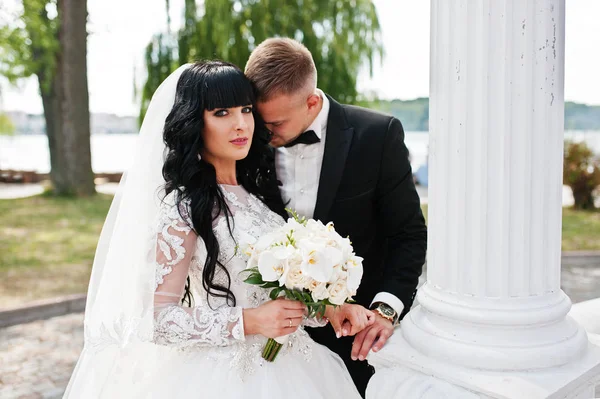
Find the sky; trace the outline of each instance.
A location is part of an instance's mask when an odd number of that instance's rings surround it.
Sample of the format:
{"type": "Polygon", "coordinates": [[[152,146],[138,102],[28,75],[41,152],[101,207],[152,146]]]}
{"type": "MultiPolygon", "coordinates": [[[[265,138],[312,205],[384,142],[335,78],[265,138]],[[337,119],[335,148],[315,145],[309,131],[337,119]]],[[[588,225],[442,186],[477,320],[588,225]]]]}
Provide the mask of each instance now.
{"type": "MultiPolygon", "coordinates": [[[[88,0],[90,34],[88,44],[88,79],[91,111],[113,113],[119,115],[137,115],[140,106],[134,97],[134,74],[136,70],[139,76],[144,70],[143,60],[144,49],[154,33],[164,29],[166,18],[164,0],[88,0]]],[[[387,99],[411,99],[428,96],[429,84],[429,0],[374,0],[380,20],[385,56],[383,62],[377,62],[371,78],[366,68],[358,77],[358,90],[364,92],[375,92],[379,97],[387,99]]],[[[600,105],[600,24],[600,0],[566,0],[565,96],[566,100],[596,105],[600,105]]],[[[2,108],[6,110],[21,110],[32,113],[42,113],[42,106],[36,79],[22,80],[17,87],[12,87],[0,76],[0,85],[2,89],[2,108]]],[[[173,26],[180,24],[183,0],[171,0],[173,26]]],[[[0,4],[7,4],[18,0],[0,0],[0,4]]]]}

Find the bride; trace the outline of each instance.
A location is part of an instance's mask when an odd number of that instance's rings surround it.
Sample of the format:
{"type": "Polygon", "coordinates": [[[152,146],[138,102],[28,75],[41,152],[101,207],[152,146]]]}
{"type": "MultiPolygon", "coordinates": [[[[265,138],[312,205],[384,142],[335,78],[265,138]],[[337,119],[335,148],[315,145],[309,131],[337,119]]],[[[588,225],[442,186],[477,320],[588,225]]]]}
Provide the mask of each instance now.
{"type": "Polygon", "coordinates": [[[263,234],[284,223],[285,211],[273,169],[267,131],[255,121],[253,89],[237,66],[219,60],[183,65],[163,82],[152,99],[141,129],[137,153],[115,196],[99,241],[90,282],[85,318],[85,345],[65,394],[65,398],[242,398],[360,398],[341,359],[325,347],[315,343],[302,328],[306,325],[325,326],[327,319],[306,319],[303,303],[286,300],[271,300],[262,288],[243,283],[247,258],[242,249],[263,234]],[[267,339],[289,334],[289,339],[273,363],[265,362],[260,355],[267,339]]]}

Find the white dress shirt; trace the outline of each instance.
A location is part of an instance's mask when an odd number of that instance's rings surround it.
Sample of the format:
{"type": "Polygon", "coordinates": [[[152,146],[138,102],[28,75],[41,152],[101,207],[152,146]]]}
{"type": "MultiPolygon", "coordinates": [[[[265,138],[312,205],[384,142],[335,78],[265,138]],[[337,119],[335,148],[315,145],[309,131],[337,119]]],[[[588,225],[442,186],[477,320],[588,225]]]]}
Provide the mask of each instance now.
{"type": "Polygon", "coordinates": [[[312,123],[306,130],[313,130],[321,142],[310,144],[297,144],[291,148],[280,147],[275,150],[276,170],[278,178],[283,184],[280,189],[286,207],[294,210],[301,216],[312,219],[316,203],[322,163],[324,152],[329,106],[329,101],[322,91],[317,89],[318,93],[321,97],[323,102],[322,109],[312,123]]]}
{"type": "MultiPolygon", "coordinates": [[[[287,207],[297,212],[300,217],[313,218],[317,197],[325,145],[328,117],[330,106],[329,100],[321,90],[317,89],[318,94],[322,97],[323,104],[322,109],[312,123],[306,130],[313,130],[321,142],[310,144],[298,144],[288,148],[282,146],[276,149],[275,158],[277,175],[282,184],[280,189],[284,203],[287,207]]],[[[381,292],[375,296],[373,302],[384,302],[393,308],[400,315],[404,307],[401,300],[391,293],[381,292]]]]}

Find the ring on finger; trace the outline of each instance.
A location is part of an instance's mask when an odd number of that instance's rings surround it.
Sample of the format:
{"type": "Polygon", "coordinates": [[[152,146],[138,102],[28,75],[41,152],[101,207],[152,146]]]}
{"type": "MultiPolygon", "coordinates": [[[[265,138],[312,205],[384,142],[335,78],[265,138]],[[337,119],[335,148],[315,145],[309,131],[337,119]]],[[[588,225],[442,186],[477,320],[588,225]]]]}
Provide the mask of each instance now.
{"type": "Polygon", "coordinates": [[[292,319],[291,318],[287,319],[289,320],[289,328],[293,327],[292,326],[292,319]]]}

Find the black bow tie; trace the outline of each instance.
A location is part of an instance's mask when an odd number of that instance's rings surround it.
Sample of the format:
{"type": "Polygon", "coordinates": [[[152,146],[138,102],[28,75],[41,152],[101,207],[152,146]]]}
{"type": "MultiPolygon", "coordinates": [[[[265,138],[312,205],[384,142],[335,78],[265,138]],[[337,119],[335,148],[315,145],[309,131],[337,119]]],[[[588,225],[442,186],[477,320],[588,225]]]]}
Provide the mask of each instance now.
{"type": "Polygon", "coordinates": [[[292,147],[298,144],[312,144],[320,142],[319,138],[313,130],[308,130],[302,134],[294,140],[284,146],[287,148],[292,147]]]}

